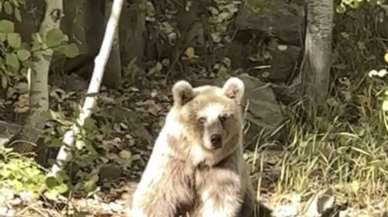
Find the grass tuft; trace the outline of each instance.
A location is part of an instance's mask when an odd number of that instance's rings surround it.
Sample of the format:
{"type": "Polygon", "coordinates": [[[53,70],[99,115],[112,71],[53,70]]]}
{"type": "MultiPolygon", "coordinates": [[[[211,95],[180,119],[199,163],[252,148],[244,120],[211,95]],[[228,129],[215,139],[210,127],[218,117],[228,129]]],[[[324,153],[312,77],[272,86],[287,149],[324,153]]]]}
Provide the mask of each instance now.
{"type": "Polygon", "coordinates": [[[338,95],[334,100],[336,106],[328,106],[322,111],[307,111],[297,106],[290,110],[289,139],[290,143],[276,166],[280,169],[280,176],[275,188],[276,195],[283,195],[296,192],[306,199],[320,190],[331,188],[335,190],[338,204],[349,204],[353,207],[364,208],[383,203],[384,207],[388,207],[388,137],[386,125],[386,118],[381,108],[381,103],[379,99],[383,85],[375,81],[366,81],[362,87],[355,89],[345,89],[351,97],[342,101],[338,95]]]}

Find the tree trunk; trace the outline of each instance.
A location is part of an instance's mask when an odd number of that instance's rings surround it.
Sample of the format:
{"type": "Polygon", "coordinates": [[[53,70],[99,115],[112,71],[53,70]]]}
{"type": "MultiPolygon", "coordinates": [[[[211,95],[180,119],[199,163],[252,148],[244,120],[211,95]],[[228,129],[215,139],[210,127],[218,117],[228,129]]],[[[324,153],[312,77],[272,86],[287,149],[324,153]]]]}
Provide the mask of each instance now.
{"type": "Polygon", "coordinates": [[[75,73],[82,76],[83,78],[88,79],[91,77],[91,73],[93,69],[93,61],[98,52],[98,50],[101,44],[103,37],[105,25],[105,10],[106,0],[66,0],[64,3],[64,11],[66,16],[63,20],[62,25],[64,32],[69,36],[72,41],[76,41],[80,50],[80,55],[75,58],[66,59],[64,69],[65,73],[75,73]]]}
{"type": "MultiPolygon", "coordinates": [[[[107,85],[109,87],[113,88],[117,88],[120,86],[121,80],[122,66],[120,54],[120,47],[118,30],[115,31],[114,38],[112,48],[107,64],[106,69],[107,73],[104,73],[103,82],[103,84],[107,85]]],[[[112,7],[112,2],[108,1],[106,4],[106,10],[104,10],[109,12],[112,7]]],[[[109,16],[107,16],[107,21],[108,23],[109,16]]]]}
{"type": "Polygon", "coordinates": [[[303,81],[305,94],[312,105],[320,105],[324,103],[327,97],[329,89],[329,83],[331,63],[331,54],[333,19],[334,13],[333,0],[306,0],[307,8],[307,21],[305,39],[305,46],[304,61],[302,66],[304,77],[303,81]]]}
{"type": "Polygon", "coordinates": [[[145,41],[147,32],[146,23],[146,0],[134,0],[133,3],[123,8],[122,17],[120,22],[119,35],[121,55],[121,61],[123,66],[127,66],[135,57],[136,59],[136,64],[142,64],[144,56],[146,43],[145,41]]]}
{"type": "MultiPolygon", "coordinates": [[[[22,139],[32,142],[36,142],[39,136],[38,130],[43,129],[44,123],[47,118],[46,112],[48,111],[49,107],[48,73],[49,73],[50,64],[53,53],[53,49],[44,49],[36,53],[37,60],[33,62],[32,67],[28,70],[30,105],[30,113],[28,117],[21,133],[22,139]]],[[[39,32],[43,38],[49,30],[59,28],[63,9],[63,4],[62,0],[46,0],[47,7],[44,18],[41,24],[39,32]]],[[[15,151],[26,152],[32,151],[33,147],[29,144],[24,143],[15,147],[15,151]]]]}

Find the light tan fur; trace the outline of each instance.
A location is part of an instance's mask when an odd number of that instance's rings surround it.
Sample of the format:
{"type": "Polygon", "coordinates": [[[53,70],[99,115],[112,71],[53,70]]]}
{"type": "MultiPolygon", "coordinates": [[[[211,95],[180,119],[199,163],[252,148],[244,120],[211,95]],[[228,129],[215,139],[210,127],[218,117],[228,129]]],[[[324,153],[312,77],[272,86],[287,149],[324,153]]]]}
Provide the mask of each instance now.
{"type": "Polygon", "coordinates": [[[177,217],[181,216],[202,217],[250,217],[259,216],[259,212],[246,165],[243,158],[242,149],[242,126],[241,103],[244,92],[244,84],[239,78],[230,78],[222,88],[214,86],[204,86],[193,88],[187,81],[178,81],[173,88],[174,104],[167,115],[164,126],[157,139],[149,161],[133,196],[132,211],[132,217],[177,217]]]}

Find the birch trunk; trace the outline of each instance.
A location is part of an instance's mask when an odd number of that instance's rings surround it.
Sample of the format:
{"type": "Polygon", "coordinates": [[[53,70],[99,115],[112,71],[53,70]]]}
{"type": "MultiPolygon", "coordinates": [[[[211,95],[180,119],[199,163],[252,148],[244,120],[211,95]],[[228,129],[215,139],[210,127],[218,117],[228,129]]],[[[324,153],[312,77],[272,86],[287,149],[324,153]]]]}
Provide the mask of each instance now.
{"type": "Polygon", "coordinates": [[[307,21],[305,41],[305,49],[303,70],[304,76],[304,86],[305,92],[308,98],[313,105],[323,104],[327,97],[329,89],[330,67],[331,69],[332,36],[334,9],[333,0],[306,0],[307,8],[307,21]]]}
{"type": "Polygon", "coordinates": [[[79,117],[76,124],[73,125],[71,130],[66,132],[63,140],[63,144],[57,156],[56,161],[51,170],[49,176],[56,176],[72,158],[72,154],[71,152],[74,146],[79,129],[83,127],[86,119],[90,117],[96,101],[96,96],[99,91],[105,68],[110,55],[121,12],[123,3],[124,0],[114,0],[111,11],[111,14],[107,24],[102,44],[99,53],[95,59],[94,64],[94,68],[91,80],[89,86],[87,94],[79,117]]]}
{"type": "MultiPolygon", "coordinates": [[[[49,108],[49,102],[48,75],[50,67],[50,64],[53,53],[53,49],[45,49],[36,53],[37,62],[36,60],[28,71],[30,106],[30,113],[23,128],[21,135],[24,140],[34,142],[38,139],[39,135],[38,131],[43,129],[44,123],[47,118],[46,113],[49,108]]],[[[39,32],[43,38],[49,30],[59,28],[63,9],[63,4],[62,0],[46,0],[47,7],[44,18],[41,24],[39,32]]],[[[32,151],[33,146],[23,143],[22,146],[15,147],[16,150],[22,152],[27,152],[32,151]]]]}

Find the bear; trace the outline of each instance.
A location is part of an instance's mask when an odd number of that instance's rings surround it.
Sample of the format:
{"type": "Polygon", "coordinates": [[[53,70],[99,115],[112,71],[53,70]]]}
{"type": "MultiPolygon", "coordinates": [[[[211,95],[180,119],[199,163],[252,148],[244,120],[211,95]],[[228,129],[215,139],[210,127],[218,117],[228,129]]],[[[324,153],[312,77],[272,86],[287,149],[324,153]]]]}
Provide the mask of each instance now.
{"type": "Polygon", "coordinates": [[[230,77],[222,87],[210,85],[199,86],[194,88],[185,80],[177,81],[172,87],[173,104],[166,116],[163,126],[156,140],[149,160],[133,195],[131,211],[133,217],[258,217],[264,217],[259,213],[264,213],[258,205],[249,175],[248,168],[243,158],[243,130],[242,105],[245,89],[243,81],[236,77],[230,77]]]}

